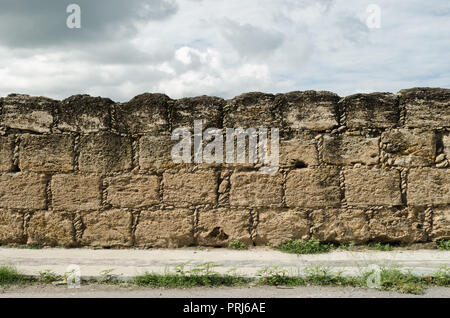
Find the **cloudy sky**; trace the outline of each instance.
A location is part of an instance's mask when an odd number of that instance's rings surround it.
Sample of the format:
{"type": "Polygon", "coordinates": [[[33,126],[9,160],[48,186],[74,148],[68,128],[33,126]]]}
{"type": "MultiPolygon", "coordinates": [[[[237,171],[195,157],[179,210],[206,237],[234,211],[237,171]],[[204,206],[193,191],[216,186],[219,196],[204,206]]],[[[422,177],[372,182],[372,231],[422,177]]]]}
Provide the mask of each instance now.
{"type": "Polygon", "coordinates": [[[125,101],[142,92],[163,92],[174,98],[207,94],[228,98],[248,91],[259,91],[275,93],[309,89],[333,91],[343,96],[359,92],[381,91],[396,92],[402,88],[425,86],[450,88],[450,1],[444,0],[213,0],[0,0],[0,97],[13,92],[47,96],[60,99],[79,93],[109,97],[117,101],[125,101]],[[68,29],[66,22],[70,14],[66,12],[67,5],[77,3],[81,9],[81,29],[68,29]],[[379,28],[377,28],[377,12],[379,8],[379,28]]]}

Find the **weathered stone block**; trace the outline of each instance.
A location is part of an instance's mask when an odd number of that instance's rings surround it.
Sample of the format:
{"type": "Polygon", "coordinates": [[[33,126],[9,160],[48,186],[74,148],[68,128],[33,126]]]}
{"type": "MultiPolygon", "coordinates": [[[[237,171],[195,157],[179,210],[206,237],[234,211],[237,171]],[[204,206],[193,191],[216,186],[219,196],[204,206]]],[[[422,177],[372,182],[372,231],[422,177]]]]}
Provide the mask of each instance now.
{"type": "Polygon", "coordinates": [[[407,193],[407,201],[408,205],[414,205],[418,206],[432,204],[450,204],[450,169],[445,169],[422,168],[420,169],[412,169],[408,175],[407,180],[408,180],[407,193]]]}
{"type": "Polygon", "coordinates": [[[79,160],[79,170],[85,172],[106,172],[125,171],[131,169],[132,165],[132,142],[129,138],[109,133],[103,133],[81,136],[79,148],[80,149],[79,160]]]}
{"type": "Polygon", "coordinates": [[[161,133],[170,133],[169,128],[169,105],[171,101],[169,97],[163,94],[154,94],[146,93],[135,97],[128,102],[114,105],[116,117],[114,126],[118,131],[122,133],[139,134],[152,133],[156,134],[161,133]]]}
{"type": "Polygon", "coordinates": [[[57,104],[58,101],[43,97],[33,97],[26,95],[12,94],[3,99],[3,123],[7,128],[25,130],[43,133],[49,132],[54,121],[54,115],[57,104]]]}
{"type": "Polygon", "coordinates": [[[281,112],[277,103],[274,102],[275,96],[271,94],[266,94],[257,92],[253,92],[240,95],[230,100],[228,100],[224,108],[224,120],[223,118],[224,127],[231,128],[250,128],[248,127],[257,128],[261,127],[268,128],[281,128],[281,112]]]}
{"type": "Polygon", "coordinates": [[[363,210],[343,209],[322,209],[311,212],[310,216],[312,224],[311,232],[313,237],[320,241],[342,243],[354,242],[357,243],[366,243],[370,238],[370,234],[367,216],[363,210]]]}
{"type": "Polygon", "coordinates": [[[402,205],[400,182],[400,173],[396,170],[385,170],[376,168],[372,169],[363,167],[346,170],[344,173],[345,179],[345,194],[346,200],[349,205],[361,207],[372,206],[391,206],[402,205]]]}
{"type": "Polygon", "coordinates": [[[64,175],[54,175],[51,180],[52,200],[53,209],[61,211],[67,210],[68,211],[75,211],[94,210],[100,208],[101,199],[100,184],[100,176],[90,175],[66,174],[64,175]]]}
{"type": "Polygon", "coordinates": [[[15,174],[5,174],[0,176],[0,208],[27,209],[46,209],[46,188],[47,178],[43,175],[24,173],[17,173],[15,174]]]}
{"type": "Polygon", "coordinates": [[[337,136],[333,136],[325,135],[323,141],[323,160],[328,163],[346,165],[344,164],[363,163],[370,166],[378,163],[379,147],[378,148],[379,138],[366,138],[359,136],[351,136],[347,135],[337,136]]]}
{"type": "Polygon", "coordinates": [[[265,245],[269,244],[272,246],[277,246],[285,242],[286,242],[298,239],[303,241],[309,239],[309,230],[310,228],[306,211],[290,209],[289,210],[283,209],[264,209],[258,211],[258,224],[256,228],[255,243],[258,245],[265,245]]]}
{"type": "Polygon", "coordinates": [[[403,129],[396,129],[387,131],[382,134],[382,142],[384,151],[388,154],[389,158],[393,159],[393,164],[406,167],[413,166],[425,166],[434,163],[434,159],[436,154],[436,137],[433,131],[426,131],[403,129]]]}
{"type": "Polygon", "coordinates": [[[339,170],[335,168],[318,168],[297,169],[289,172],[286,182],[286,204],[290,207],[304,207],[309,208],[330,206],[330,207],[340,205],[339,172],[339,170]]]}
{"type": "Polygon", "coordinates": [[[14,144],[14,136],[3,136],[5,137],[0,137],[0,171],[7,172],[12,170],[13,168],[13,162],[14,156],[13,158],[14,144]]]}
{"type": "Polygon", "coordinates": [[[444,135],[442,139],[443,145],[443,152],[450,161],[450,134],[448,135],[444,135]]]}
{"type": "Polygon", "coordinates": [[[449,206],[441,208],[433,208],[433,223],[432,230],[430,236],[434,241],[443,239],[448,240],[450,239],[450,208],[449,206]]]}
{"type": "Polygon", "coordinates": [[[62,172],[68,172],[73,170],[74,152],[74,140],[72,136],[68,135],[32,135],[26,134],[21,136],[20,146],[19,165],[20,170],[24,171],[45,172],[57,171],[62,172]]]}
{"type": "Polygon", "coordinates": [[[198,244],[208,246],[227,246],[230,241],[238,240],[247,245],[253,244],[252,243],[250,232],[251,221],[250,212],[249,210],[239,210],[224,208],[215,209],[202,211],[199,212],[199,218],[196,235],[198,244]]]}
{"type": "Polygon", "coordinates": [[[276,102],[280,104],[283,110],[283,120],[286,128],[295,131],[301,129],[306,129],[318,131],[330,129],[338,125],[337,104],[339,100],[339,96],[333,93],[325,91],[304,91],[302,92],[292,92],[277,96],[276,102]]]}
{"type": "Polygon", "coordinates": [[[419,242],[426,241],[426,235],[424,227],[424,216],[423,212],[418,211],[411,209],[383,209],[374,211],[369,223],[370,225],[370,235],[372,241],[383,242],[419,242]]]}
{"type": "Polygon", "coordinates": [[[132,216],[131,212],[120,210],[109,210],[105,211],[97,211],[81,214],[83,224],[85,228],[81,238],[77,241],[82,245],[86,246],[107,247],[123,247],[130,246],[132,243],[131,226],[132,228],[132,216]]]}
{"type": "Polygon", "coordinates": [[[111,108],[114,103],[110,98],[93,97],[86,95],[74,95],[60,102],[58,106],[59,110],[57,117],[58,118],[56,128],[61,131],[65,131],[86,133],[97,132],[103,130],[111,129],[111,108]]]}
{"type": "Polygon", "coordinates": [[[356,94],[346,97],[339,102],[341,110],[345,110],[347,127],[351,129],[378,128],[388,128],[397,125],[399,118],[399,110],[396,95],[389,93],[371,93],[369,94],[356,94]]]}
{"type": "Polygon", "coordinates": [[[15,212],[7,210],[0,209],[0,244],[6,244],[23,243],[24,239],[24,235],[23,230],[24,222],[22,213],[15,212]]]}
{"type": "Polygon", "coordinates": [[[173,248],[184,247],[192,245],[194,242],[193,230],[194,222],[194,214],[192,210],[184,209],[176,209],[174,210],[142,211],[139,217],[139,221],[136,227],[135,236],[135,244],[140,247],[150,247],[173,248]]]}
{"type": "Polygon", "coordinates": [[[75,230],[72,223],[72,216],[70,213],[46,211],[35,211],[33,214],[28,223],[27,234],[28,239],[27,244],[36,244],[48,246],[58,246],[69,247],[74,245],[75,230]]]}
{"type": "Polygon", "coordinates": [[[147,135],[141,137],[139,141],[139,167],[144,170],[149,169],[160,169],[171,168],[177,165],[177,164],[173,162],[171,155],[172,148],[178,141],[172,141],[170,135],[152,136],[147,135]]]}
{"type": "Polygon", "coordinates": [[[313,138],[307,138],[297,137],[290,140],[281,140],[279,148],[279,158],[280,166],[286,166],[303,167],[314,166],[318,165],[318,153],[316,147],[315,142],[313,138]]]}
{"type": "Polygon", "coordinates": [[[218,177],[214,171],[206,170],[208,171],[198,170],[199,171],[191,172],[165,173],[163,175],[163,202],[166,204],[178,207],[187,207],[197,205],[216,204],[217,198],[218,177]]]}
{"type": "Polygon", "coordinates": [[[174,104],[172,116],[172,128],[174,129],[184,127],[194,129],[194,120],[202,120],[203,129],[210,128],[222,128],[222,110],[226,102],[222,98],[206,96],[198,96],[200,97],[187,98],[183,98],[175,101],[174,104]]]}
{"type": "Polygon", "coordinates": [[[154,205],[159,203],[159,180],[157,176],[131,175],[121,175],[121,176],[106,178],[105,182],[107,186],[107,197],[106,202],[116,207],[133,208],[137,208],[154,205]]]}
{"type": "Polygon", "coordinates": [[[282,174],[265,174],[258,172],[235,172],[231,177],[230,204],[234,206],[260,207],[277,206],[281,206],[283,193],[282,180],[282,174]]]}
{"type": "Polygon", "coordinates": [[[434,88],[413,88],[402,90],[398,93],[400,97],[400,105],[406,108],[405,126],[410,127],[424,127],[429,128],[450,127],[450,114],[449,110],[450,106],[450,89],[434,88]]]}

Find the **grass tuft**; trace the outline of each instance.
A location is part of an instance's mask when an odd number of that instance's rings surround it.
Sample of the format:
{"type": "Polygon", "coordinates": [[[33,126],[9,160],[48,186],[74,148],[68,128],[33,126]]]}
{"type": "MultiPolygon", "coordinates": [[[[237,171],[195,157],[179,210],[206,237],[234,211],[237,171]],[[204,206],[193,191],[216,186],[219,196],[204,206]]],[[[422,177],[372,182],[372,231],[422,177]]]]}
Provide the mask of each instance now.
{"type": "Polygon", "coordinates": [[[328,244],[322,243],[315,239],[313,237],[307,241],[303,242],[299,240],[292,240],[294,241],[284,243],[278,246],[279,250],[284,252],[296,254],[311,254],[324,253],[328,252],[334,248],[333,244],[328,244]]]}
{"type": "Polygon", "coordinates": [[[233,240],[229,242],[229,248],[237,250],[243,250],[247,249],[247,247],[242,241],[238,240],[233,240]]]}
{"type": "Polygon", "coordinates": [[[8,285],[19,284],[24,282],[24,276],[19,273],[14,267],[10,266],[0,266],[0,286],[8,285]]]}
{"type": "Polygon", "coordinates": [[[442,250],[450,250],[450,240],[441,240],[437,241],[437,249],[442,250]]]}

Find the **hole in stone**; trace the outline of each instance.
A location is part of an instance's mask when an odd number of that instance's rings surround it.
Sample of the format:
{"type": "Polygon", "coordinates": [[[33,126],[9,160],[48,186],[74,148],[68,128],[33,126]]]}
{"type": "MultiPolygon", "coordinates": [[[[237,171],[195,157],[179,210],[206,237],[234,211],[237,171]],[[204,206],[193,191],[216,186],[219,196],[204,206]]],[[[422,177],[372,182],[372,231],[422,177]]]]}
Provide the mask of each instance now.
{"type": "Polygon", "coordinates": [[[304,162],[300,160],[295,160],[293,163],[295,168],[297,169],[306,168],[307,168],[307,164],[304,162]]]}
{"type": "Polygon", "coordinates": [[[225,233],[221,227],[216,227],[206,236],[209,238],[216,238],[221,240],[225,240],[228,239],[228,235],[225,233]]]}

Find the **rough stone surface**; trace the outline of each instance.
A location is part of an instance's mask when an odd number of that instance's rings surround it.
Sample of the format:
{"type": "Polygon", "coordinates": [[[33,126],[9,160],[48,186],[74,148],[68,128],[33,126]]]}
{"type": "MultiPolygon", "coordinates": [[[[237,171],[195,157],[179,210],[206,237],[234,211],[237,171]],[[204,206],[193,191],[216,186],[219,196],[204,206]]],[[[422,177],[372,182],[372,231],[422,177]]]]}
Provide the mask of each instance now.
{"type": "Polygon", "coordinates": [[[278,105],[274,102],[275,96],[271,94],[267,94],[256,92],[240,95],[228,101],[224,108],[224,127],[231,128],[257,128],[261,127],[270,129],[271,128],[281,128],[281,113],[278,105]]]}
{"type": "Polygon", "coordinates": [[[375,168],[369,169],[370,168],[360,167],[362,168],[357,168],[345,170],[345,195],[346,201],[349,205],[358,207],[377,206],[393,206],[402,205],[401,191],[400,186],[400,173],[396,170],[387,170],[375,168]]]}
{"type": "Polygon", "coordinates": [[[258,223],[256,228],[255,243],[258,245],[267,246],[265,245],[277,246],[283,243],[294,240],[300,240],[304,241],[309,239],[310,226],[308,220],[307,212],[302,210],[288,209],[260,209],[258,212],[258,223]]]}
{"type": "Polygon", "coordinates": [[[218,177],[214,171],[208,170],[205,171],[199,170],[194,172],[164,173],[163,178],[163,202],[166,204],[178,207],[188,207],[194,205],[204,205],[208,204],[212,205],[216,204],[217,198],[218,177]]]}
{"type": "Polygon", "coordinates": [[[250,233],[250,223],[251,225],[250,211],[245,209],[238,209],[218,208],[220,209],[215,209],[200,211],[196,234],[197,243],[200,245],[211,246],[228,246],[229,242],[234,240],[238,240],[247,245],[252,244],[250,233]]]}
{"type": "Polygon", "coordinates": [[[387,153],[389,157],[393,159],[395,165],[403,166],[407,167],[412,166],[426,166],[434,163],[434,159],[436,154],[436,137],[433,131],[425,131],[406,129],[394,129],[383,133],[381,138],[383,146],[383,150],[387,153]]]}
{"type": "Polygon", "coordinates": [[[315,131],[318,131],[330,129],[338,125],[337,103],[339,100],[339,96],[333,93],[325,91],[304,91],[302,92],[292,92],[277,96],[276,102],[282,105],[284,125],[286,129],[294,131],[301,129],[307,129],[315,131]]]}
{"type": "Polygon", "coordinates": [[[421,127],[428,128],[450,127],[450,89],[432,88],[413,88],[399,91],[400,101],[400,105],[405,108],[406,112],[405,123],[406,127],[421,127]]]}
{"type": "Polygon", "coordinates": [[[317,168],[298,169],[289,172],[286,182],[286,205],[292,207],[301,207],[310,208],[326,206],[338,206],[340,202],[339,175],[338,169],[334,168],[325,168],[319,167],[317,168]]]}
{"type": "Polygon", "coordinates": [[[173,248],[190,246],[194,243],[193,232],[194,218],[194,214],[192,210],[184,209],[176,209],[163,211],[159,210],[155,211],[141,211],[139,218],[139,222],[136,227],[135,236],[136,245],[140,247],[166,247],[173,248]]]}
{"type": "Polygon", "coordinates": [[[14,174],[4,174],[0,176],[0,208],[23,209],[46,209],[46,186],[47,180],[44,174],[42,175],[30,173],[18,173],[14,174]]]}
{"type": "Polygon", "coordinates": [[[65,174],[61,175],[54,175],[51,180],[52,200],[53,209],[63,211],[75,211],[94,210],[100,208],[101,201],[100,184],[100,177],[95,175],[86,175],[65,174]]]}
{"type": "Polygon", "coordinates": [[[72,136],[68,135],[32,135],[26,134],[21,137],[20,144],[19,169],[23,171],[46,172],[58,171],[61,172],[69,172],[73,170],[74,146],[74,140],[72,136]]]}
{"type": "Polygon", "coordinates": [[[315,143],[313,138],[305,138],[298,137],[288,140],[281,140],[279,148],[279,160],[280,166],[303,167],[315,166],[318,165],[318,154],[315,143]]]}
{"type": "Polygon", "coordinates": [[[131,169],[132,165],[131,139],[110,133],[100,133],[83,136],[80,138],[79,170],[85,172],[106,172],[125,171],[131,169]]]}
{"type": "Polygon", "coordinates": [[[120,210],[109,210],[105,211],[95,211],[81,214],[82,221],[84,226],[84,230],[82,236],[77,241],[82,245],[97,247],[126,247],[132,245],[131,227],[132,217],[131,212],[120,210]]]}
{"type": "Polygon", "coordinates": [[[14,136],[3,136],[5,137],[0,136],[0,171],[4,172],[8,172],[12,170],[13,168],[13,162],[14,156],[13,158],[14,144],[14,136]]]}
{"type": "Polygon", "coordinates": [[[439,240],[443,239],[448,240],[450,239],[450,207],[446,207],[442,208],[433,208],[433,224],[432,229],[430,237],[434,240],[439,240]]]}
{"type": "Polygon", "coordinates": [[[369,94],[356,94],[346,97],[340,101],[340,107],[346,116],[346,124],[348,128],[353,129],[376,128],[388,128],[397,125],[399,118],[399,111],[397,98],[394,94],[388,93],[371,93],[369,94]]]}
{"type": "Polygon", "coordinates": [[[415,210],[410,208],[402,209],[388,209],[374,210],[370,223],[370,233],[372,241],[383,242],[421,242],[426,240],[426,233],[424,227],[424,214],[419,210],[415,210]]]}
{"type": "Polygon", "coordinates": [[[116,119],[114,125],[115,129],[122,133],[138,134],[155,133],[153,134],[164,133],[169,133],[169,111],[170,98],[163,94],[154,94],[146,93],[135,97],[126,103],[115,105],[116,119]]]}
{"type": "Polygon", "coordinates": [[[140,169],[144,170],[151,169],[162,169],[175,167],[178,165],[173,162],[171,155],[172,148],[178,141],[171,141],[171,136],[167,135],[155,136],[146,135],[141,137],[139,143],[139,165],[140,169]]]}
{"type": "Polygon", "coordinates": [[[210,128],[222,128],[222,111],[226,101],[221,98],[206,96],[198,96],[200,97],[184,98],[175,101],[172,116],[172,129],[183,127],[194,129],[194,120],[202,120],[203,129],[210,128]]]}
{"type": "Polygon", "coordinates": [[[312,211],[310,215],[311,221],[313,225],[311,231],[313,237],[321,241],[340,243],[345,243],[354,242],[358,244],[367,242],[370,238],[368,218],[363,210],[353,209],[322,209],[312,211]]]}
{"type": "Polygon", "coordinates": [[[323,161],[332,164],[336,164],[340,165],[344,164],[363,163],[367,165],[373,165],[378,163],[379,150],[378,146],[379,140],[378,138],[366,138],[359,136],[350,136],[346,135],[340,136],[333,136],[325,135],[323,141],[323,161]]]}
{"type": "Polygon", "coordinates": [[[447,159],[450,159],[450,134],[446,135],[444,135],[442,140],[443,144],[443,153],[446,155],[447,159]]]}
{"type": "Polygon", "coordinates": [[[42,133],[46,133],[50,132],[54,119],[54,115],[57,105],[57,101],[44,97],[32,97],[28,95],[12,94],[3,99],[2,108],[3,108],[2,115],[3,124],[8,128],[13,129],[17,129],[42,133]]]}
{"type": "Polygon", "coordinates": [[[245,206],[249,207],[252,206],[256,207],[265,206],[281,206],[283,193],[282,182],[282,178],[281,174],[263,174],[259,172],[235,172],[231,177],[230,204],[234,206],[245,206]]]}
{"type": "Polygon", "coordinates": [[[154,205],[159,203],[159,180],[157,176],[133,175],[121,175],[121,176],[106,178],[105,180],[107,196],[106,202],[116,207],[133,208],[133,207],[138,208],[154,205]]]}
{"type": "Polygon", "coordinates": [[[450,169],[443,169],[423,168],[421,169],[411,169],[411,170],[408,176],[407,201],[408,205],[416,205],[418,206],[430,204],[450,204],[450,169]]]}
{"type": "Polygon", "coordinates": [[[114,103],[110,98],[92,97],[88,95],[75,95],[64,100],[59,103],[59,109],[57,117],[57,123],[56,128],[62,131],[89,133],[110,129],[111,127],[111,110],[114,103]]]}
{"type": "Polygon", "coordinates": [[[27,244],[34,244],[48,246],[68,247],[73,246],[75,242],[74,240],[75,230],[72,224],[72,216],[70,213],[46,211],[36,211],[31,217],[28,223],[27,230],[27,238],[28,236],[27,244]]]}
{"type": "Polygon", "coordinates": [[[23,214],[21,213],[3,209],[0,209],[0,244],[14,244],[23,243],[24,239],[24,235],[23,230],[24,223],[23,214]]]}

